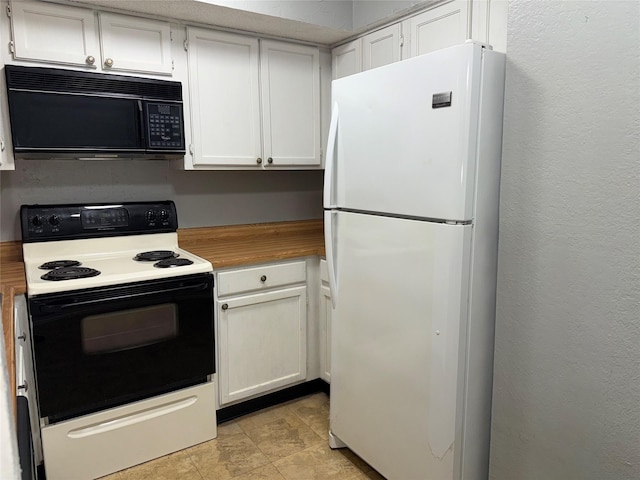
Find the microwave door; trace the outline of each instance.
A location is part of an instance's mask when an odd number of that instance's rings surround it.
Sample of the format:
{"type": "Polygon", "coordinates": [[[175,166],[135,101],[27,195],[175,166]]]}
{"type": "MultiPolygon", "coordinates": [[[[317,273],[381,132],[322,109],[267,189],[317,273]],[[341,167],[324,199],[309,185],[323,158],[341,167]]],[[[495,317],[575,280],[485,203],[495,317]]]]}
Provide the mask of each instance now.
{"type": "Polygon", "coordinates": [[[143,132],[140,122],[141,118],[138,100],[100,96],[23,91],[12,91],[8,98],[12,116],[12,139],[16,154],[23,153],[56,152],[61,153],[84,154],[106,152],[135,154],[144,152],[143,132]]]}

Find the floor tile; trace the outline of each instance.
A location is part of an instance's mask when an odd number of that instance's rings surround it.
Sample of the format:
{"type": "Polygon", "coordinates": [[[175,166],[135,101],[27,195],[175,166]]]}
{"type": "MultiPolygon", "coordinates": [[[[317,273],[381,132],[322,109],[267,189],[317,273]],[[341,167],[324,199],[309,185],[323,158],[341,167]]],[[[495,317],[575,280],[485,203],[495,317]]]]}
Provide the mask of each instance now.
{"type": "Polygon", "coordinates": [[[287,480],[280,473],[276,467],[272,464],[269,464],[263,467],[260,467],[246,474],[234,478],[234,480],[287,480]]]}
{"type": "Polygon", "coordinates": [[[288,409],[294,413],[319,436],[325,440],[329,439],[329,407],[328,398],[325,394],[321,393],[298,400],[288,405],[288,409]]]}
{"type": "Polygon", "coordinates": [[[236,420],[242,431],[246,433],[250,430],[254,430],[274,421],[288,418],[292,425],[296,423],[300,424],[304,423],[289,410],[289,404],[282,404],[274,407],[266,408],[257,412],[246,415],[236,420]]]}
{"type": "Polygon", "coordinates": [[[121,473],[117,472],[103,477],[101,477],[97,480],[121,480],[124,478],[119,474],[121,473]]]}
{"type": "Polygon", "coordinates": [[[173,480],[177,479],[184,480],[202,480],[202,478],[189,456],[183,450],[169,455],[144,463],[120,472],[120,480],[173,480]]]}
{"type": "Polygon", "coordinates": [[[194,463],[203,478],[210,480],[227,480],[247,473],[269,463],[269,459],[260,450],[243,432],[232,434],[235,429],[240,430],[238,426],[230,425],[226,428],[219,428],[218,433],[218,438],[190,448],[185,451],[194,463]]]}
{"type": "Polygon", "coordinates": [[[258,427],[246,430],[247,435],[258,447],[264,453],[272,460],[288,456],[324,441],[321,437],[316,434],[311,428],[302,422],[299,417],[289,412],[280,418],[258,427]]]}
{"type": "Polygon", "coordinates": [[[325,442],[319,444],[287,457],[273,462],[278,469],[287,480],[352,480],[360,477],[363,472],[345,457],[338,452],[332,450],[325,442]]]}

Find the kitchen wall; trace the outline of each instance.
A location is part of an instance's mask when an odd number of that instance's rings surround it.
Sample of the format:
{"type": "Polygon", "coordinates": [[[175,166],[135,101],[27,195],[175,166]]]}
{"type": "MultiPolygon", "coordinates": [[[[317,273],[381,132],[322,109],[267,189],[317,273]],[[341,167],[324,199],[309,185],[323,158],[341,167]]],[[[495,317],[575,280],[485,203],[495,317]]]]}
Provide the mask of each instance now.
{"type": "Polygon", "coordinates": [[[20,240],[20,233],[18,212],[21,204],[39,203],[106,202],[171,199],[175,201],[178,211],[180,227],[192,227],[322,218],[322,171],[183,171],[175,169],[167,161],[139,160],[16,160],[16,171],[2,171],[0,179],[0,241],[20,240]]]}
{"type": "Polygon", "coordinates": [[[640,479],[640,222],[640,1],[510,1],[508,21],[508,57],[502,178],[494,389],[490,478],[528,480],[622,480],[640,479]]]}
{"type": "Polygon", "coordinates": [[[393,0],[389,1],[379,0],[353,0],[353,30],[357,30],[398,14],[418,4],[437,3],[437,1],[411,0],[393,0]]]}
{"type": "Polygon", "coordinates": [[[352,30],[353,26],[352,17],[352,0],[334,0],[330,1],[318,0],[307,0],[302,2],[298,0],[283,0],[275,1],[253,0],[199,0],[204,3],[208,3],[216,5],[299,21],[340,30],[352,30]]]}

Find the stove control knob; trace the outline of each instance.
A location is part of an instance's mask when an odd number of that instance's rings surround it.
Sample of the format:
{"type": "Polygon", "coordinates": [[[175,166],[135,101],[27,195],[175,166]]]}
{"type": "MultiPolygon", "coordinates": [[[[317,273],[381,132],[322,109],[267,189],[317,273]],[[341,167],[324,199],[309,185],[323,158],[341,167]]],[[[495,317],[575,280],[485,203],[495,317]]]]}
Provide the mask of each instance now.
{"type": "Polygon", "coordinates": [[[169,213],[168,211],[163,209],[163,210],[160,211],[159,215],[161,220],[163,221],[167,221],[169,218],[169,213]]]}
{"type": "Polygon", "coordinates": [[[58,226],[60,223],[60,218],[59,216],[54,214],[49,217],[49,224],[53,226],[58,226]]]}
{"type": "Polygon", "coordinates": [[[150,223],[151,223],[155,222],[156,218],[156,214],[154,211],[150,210],[149,209],[146,213],[146,220],[150,223]]]}
{"type": "Polygon", "coordinates": [[[40,218],[41,217],[37,215],[32,218],[31,222],[33,226],[38,227],[42,225],[42,219],[40,218]]]}

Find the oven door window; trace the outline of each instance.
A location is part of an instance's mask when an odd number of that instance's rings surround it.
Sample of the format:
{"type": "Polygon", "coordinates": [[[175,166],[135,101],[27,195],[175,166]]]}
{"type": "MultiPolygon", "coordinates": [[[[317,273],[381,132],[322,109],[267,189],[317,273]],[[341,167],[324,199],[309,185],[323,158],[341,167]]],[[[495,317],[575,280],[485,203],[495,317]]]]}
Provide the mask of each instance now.
{"type": "Polygon", "coordinates": [[[87,316],[81,320],[81,329],[82,347],[85,354],[113,353],[128,349],[141,347],[177,338],[178,331],[178,310],[176,304],[163,304],[159,305],[102,314],[87,316]]]}
{"type": "Polygon", "coordinates": [[[28,300],[32,322],[37,389],[41,417],[47,417],[51,423],[168,392],[207,381],[207,376],[215,373],[213,319],[213,277],[210,273],[110,287],[40,296],[28,300]]]}

